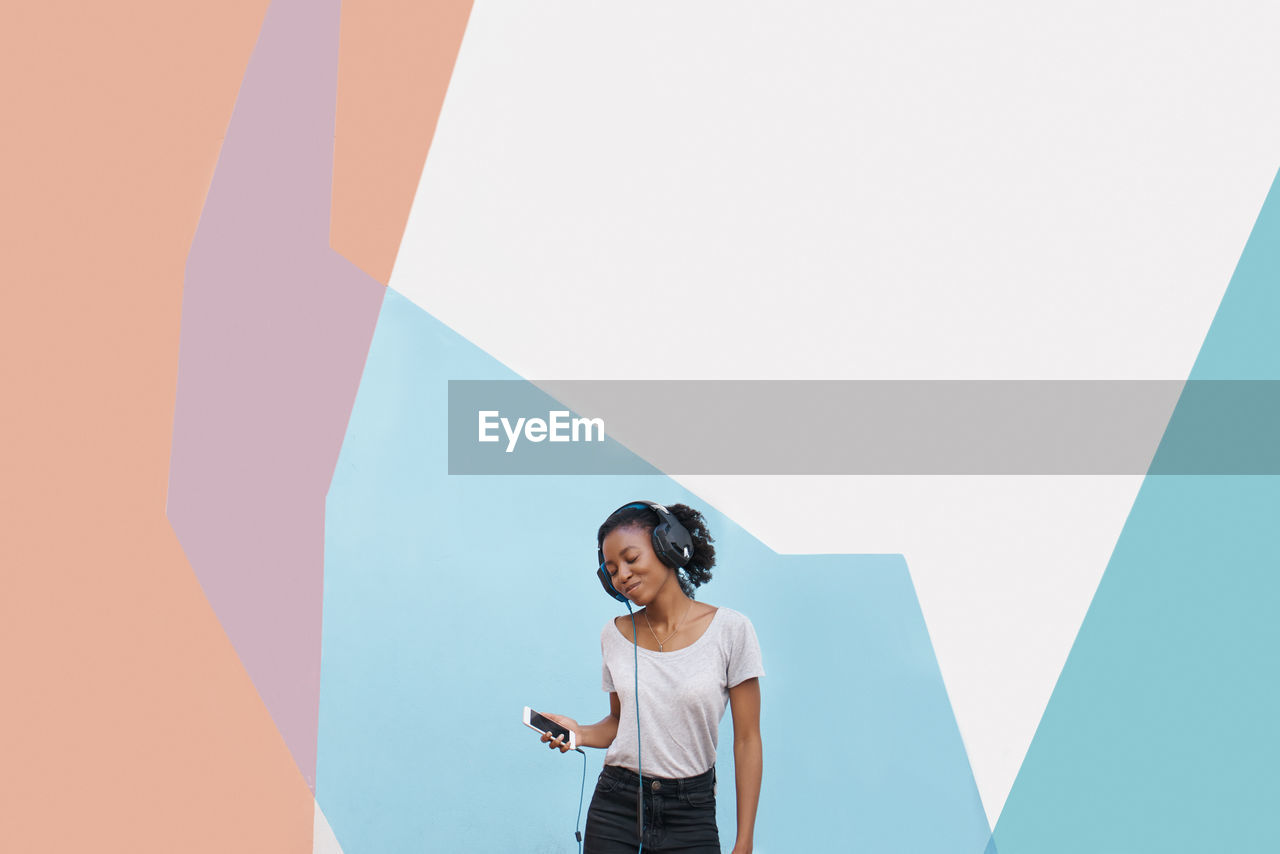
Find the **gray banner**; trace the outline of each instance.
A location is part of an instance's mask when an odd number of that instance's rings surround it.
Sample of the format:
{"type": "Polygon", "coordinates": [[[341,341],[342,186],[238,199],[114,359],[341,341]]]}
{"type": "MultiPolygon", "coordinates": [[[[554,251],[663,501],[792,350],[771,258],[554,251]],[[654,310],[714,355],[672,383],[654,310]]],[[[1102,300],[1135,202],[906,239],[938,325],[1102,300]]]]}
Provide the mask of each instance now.
{"type": "Polygon", "coordinates": [[[1002,474],[1280,474],[1280,381],[920,381],[519,381],[450,381],[449,386],[449,462],[451,474],[1002,474]]]}

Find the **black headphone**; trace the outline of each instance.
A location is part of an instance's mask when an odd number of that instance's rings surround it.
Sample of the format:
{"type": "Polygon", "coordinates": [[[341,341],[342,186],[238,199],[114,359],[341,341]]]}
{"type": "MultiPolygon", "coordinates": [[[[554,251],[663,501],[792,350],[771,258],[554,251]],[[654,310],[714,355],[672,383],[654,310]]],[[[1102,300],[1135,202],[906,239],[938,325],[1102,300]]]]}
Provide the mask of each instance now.
{"type": "MultiPolygon", "coordinates": [[[[652,542],[655,553],[663,563],[674,569],[684,567],[693,556],[693,539],[690,533],[666,507],[655,502],[642,500],[630,502],[616,509],[610,516],[629,508],[650,508],[658,514],[660,521],[652,530],[652,542]]],[[[607,594],[621,602],[628,602],[627,598],[613,587],[605,565],[601,540],[598,544],[598,565],[597,574],[607,594]]]]}

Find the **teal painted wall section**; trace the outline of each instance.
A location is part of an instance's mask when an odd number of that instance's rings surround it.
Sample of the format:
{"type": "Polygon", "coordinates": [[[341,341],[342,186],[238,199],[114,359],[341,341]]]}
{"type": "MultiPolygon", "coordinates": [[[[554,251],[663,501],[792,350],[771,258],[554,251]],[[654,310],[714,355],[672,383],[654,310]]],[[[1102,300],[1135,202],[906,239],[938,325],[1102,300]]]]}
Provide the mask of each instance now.
{"type": "MultiPolygon", "coordinates": [[[[594,722],[608,710],[600,685],[599,632],[622,607],[604,596],[594,576],[595,529],[609,510],[639,496],[703,508],[718,542],[719,568],[699,598],[743,611],[756,625],[769,675],[762,679],[765,775],[757,833],[757,853],[852,850],[908,854],[980,854],[990,834],[905,562],[900,556],[779,556],[665,476],[448,476],[445,438],[448,379],[517,379],[497,362],[394,292],[388,292],[328,499],[317,798],[346,854],[455,851],[571,852],[582,758],[548,752],[518,720],[524,704],[594,722]]],[[[734,809],[731,720],[727,714],[720,733],[720,823],[725,850],[733,844],[734,809]]],[[[589,751],[588,799],[603,752],[589,751]]]]}
{"type": "MultiPolygon", "coordinates": [[[[1252,475],[1181,476],[1149,475],[1143,484],[993,835],[1001,854],[1174,854],[1178,852],[1279,852],[1280,754],[1280,687],[1275,662],[1280,649],[1280,477],[1252,475]]],[[[1191,380],[1280,380],[1280,194],[1273,184],[1191,374],[1191,380]]],[[[1184,397],[1173,414],[1162,449],[1212,448],[1219,441],[1200,408],[1208,396],[1184,397]]],[[[1249,435],[1251,425],[1236,424],[1231,435],[1249,435]]],[[[1269,418],[1271,406],[1254,408],[1255,418],[1269,418]]]]}

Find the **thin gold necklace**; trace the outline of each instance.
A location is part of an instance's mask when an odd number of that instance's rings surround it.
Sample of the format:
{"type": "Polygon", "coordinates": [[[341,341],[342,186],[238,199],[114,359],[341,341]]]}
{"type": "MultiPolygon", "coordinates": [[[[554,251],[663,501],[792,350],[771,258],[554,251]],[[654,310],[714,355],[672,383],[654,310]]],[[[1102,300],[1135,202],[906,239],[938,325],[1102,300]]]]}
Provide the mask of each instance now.
{"type": "Polygon", "coordinates": [[[659,639],[653,629],[648,617],[647,608],[645,609],[644,614],[646,621],[652,635],[657,643],[659,652],[663,652],[663,645],[671,639],[679,630],[684,620],[689,614],[695,601],[691,600],[689,605],[681,619],[671,633],[664,639],[659,639]]]}

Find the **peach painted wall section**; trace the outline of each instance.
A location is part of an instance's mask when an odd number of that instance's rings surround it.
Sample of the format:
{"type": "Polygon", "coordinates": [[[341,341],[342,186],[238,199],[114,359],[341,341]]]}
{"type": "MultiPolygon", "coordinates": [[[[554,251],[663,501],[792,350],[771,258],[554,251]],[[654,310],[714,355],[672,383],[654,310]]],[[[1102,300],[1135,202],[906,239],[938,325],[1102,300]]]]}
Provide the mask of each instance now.
{"type": "Polygon", "coordinates": [[[388,283],[472,6],[471,0],[347,0],[342,4],[332,214],[330,239],[332,247],[383,284],[388,283]]]}
{"type": "Polygon", "coordinates": [[[27,3],[11,10],[0,38],[0,72],[8,83],[0,153],[7,170],[0,210],[4,305],[0,313],[4,405],[0,503],[0,674],[5,698],[0,708],[0,850],[19,852],[310,852],[314,801],[286,746],[215,616],[165,517],[184,265],[235,99],[268,4],[263,0],[189,4],[137,0],[108,4],[27,3]]]}

